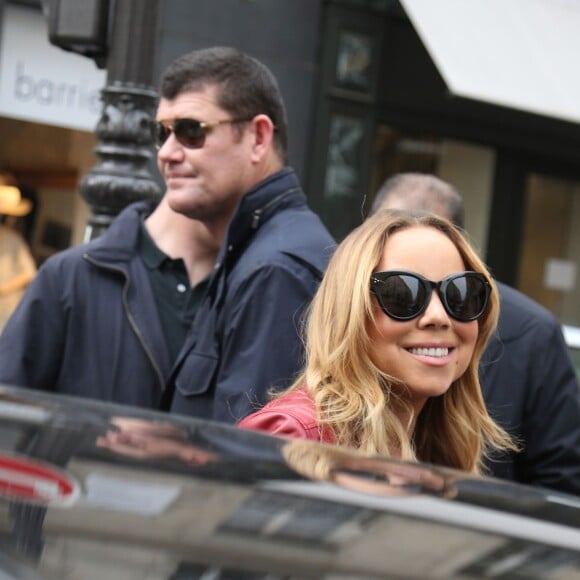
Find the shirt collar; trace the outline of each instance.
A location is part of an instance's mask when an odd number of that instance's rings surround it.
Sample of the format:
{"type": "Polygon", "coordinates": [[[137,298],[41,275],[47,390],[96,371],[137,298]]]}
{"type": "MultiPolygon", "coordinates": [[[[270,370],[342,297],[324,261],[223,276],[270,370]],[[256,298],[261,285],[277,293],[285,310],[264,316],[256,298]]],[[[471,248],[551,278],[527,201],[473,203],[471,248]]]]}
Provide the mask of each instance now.
{"type": "Polygon", "coordinates": [[[150,235],[143,221],[141,223],[140,231],[139,252],[147,268],[153,270],[160,268],[163,263],[169,258],[163,251],[159,249],[150,235]]]}

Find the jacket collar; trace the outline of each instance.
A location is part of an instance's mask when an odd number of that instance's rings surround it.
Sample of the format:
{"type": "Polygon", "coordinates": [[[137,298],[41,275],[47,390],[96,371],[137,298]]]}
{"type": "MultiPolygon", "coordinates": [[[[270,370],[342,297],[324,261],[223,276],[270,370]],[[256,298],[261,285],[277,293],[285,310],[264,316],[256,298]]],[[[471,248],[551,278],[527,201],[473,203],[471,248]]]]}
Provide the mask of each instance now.
{"type": "Polygon", "coordinates": [[[87,244],[86,253],[98,261],[116,262],[120,263],[129,261],[139,250],[139,244],[141,225],[143,221],[155,208],[158,203],[157,201],[139,201],[128,206],[118,215],[104,234],[87,244]]]}
{"type": "Polygon", "coordinates": [[[306,204],[306,199],[293,168],[285,167],[259,183],[242,197],[229,225],[217,262],[221,263],[226,255],[236,254],[238,249],[244,246],[247,241],[257,230],[283,207],[301,205],[306,204]]]}

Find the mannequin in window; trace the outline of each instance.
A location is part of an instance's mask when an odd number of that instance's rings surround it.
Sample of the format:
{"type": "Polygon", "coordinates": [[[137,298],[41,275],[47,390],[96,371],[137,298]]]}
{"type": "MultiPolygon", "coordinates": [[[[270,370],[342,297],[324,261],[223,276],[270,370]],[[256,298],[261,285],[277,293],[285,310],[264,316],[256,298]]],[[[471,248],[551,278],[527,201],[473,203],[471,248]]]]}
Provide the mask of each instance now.
{"type": "Polygon", "coordinates": [[[32,201],[23,198],[20,191],[9,174],[0,174],[0,215],[2,219],[0,226],[0,333],[9,317],[18,304],[23,295],[26,288],[36,274],[36,265],[28,245],[22,236],[12,227],[15,223],[16,219],[29,215],[32,209],[32,201]]]}

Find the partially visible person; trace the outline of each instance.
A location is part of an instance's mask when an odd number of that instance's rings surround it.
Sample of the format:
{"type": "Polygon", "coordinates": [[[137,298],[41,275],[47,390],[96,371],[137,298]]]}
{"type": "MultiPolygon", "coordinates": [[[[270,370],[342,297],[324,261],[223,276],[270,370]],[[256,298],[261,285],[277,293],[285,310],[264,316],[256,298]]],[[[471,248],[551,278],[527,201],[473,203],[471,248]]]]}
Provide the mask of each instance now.
{"type": "Polygon", "coordinates": [[[31,246],[33,242],[33,235],[37,217],[39,205],[38,192],[34,188],[19,181],[15,174],[5,169],[0,168],[0,185],[5,185],[17,187],[22,202],[22,206],[26,208],[23,214],[15,216],[0,215],[0,222],[9,225],[21,234],[27,244],[31,246]]]}
{"type": "MultiPolygon", "coordinates": [[[[37,270],[35,262],[28,245],[22,236],[10,226],[0,223],[0,331],[1,333],[8,319],[21,300],[27,287],[34,278],[37,270]]],[[[20,189],[3,181],[0,175],[0,215],[12,219],[23,217],[29,214],[32,208],[32,204],[21,197],[20,189]]]]}
{"type": "Polygon", "coordinates": [[[490,419],[482,399],[477,369],[486,343],[495,329],[499,308],[497,291],[491,277],[473,249],[449,221],[430,215],[414,217],[404,213],[383,211],[370,218],[346,237],[332,258],[310,310],[306,332],[306,366],[289,390],[240,422],[238,426],[291,437],[324,441],[405,460],[418,460],[480,474],[484,459],[491,450],[517,449],[506,433],[490,419]]]}
{"type": "MultiPolygon", "coordinates": [[[[497,281],[501,305],[498,329],[485,352],[480,366],[483,394],[490,415],[521,444],[522,452],[515,454],[509,451],[495,457],[490,466],[494,475],[521,483],[541,486],[580,495],[580,391],[573,363],[564,340],[560,323],[550,312],[520,292],[497,281]]],[[[427,210],[447,218],[463,229],[464,211],[462,196],[452,185],[432,175],[412,173],[394,175],[384,183],[374,200],[373,211],[388,208],[411,210],[427,210]]]]}
{"type": "Polygon", "coordinates": [[[213,268],[218,246],[203,224],[173,212],[164,197],[160,203],[138,202],[125,209],[102,236],[85,245],[67,249],[46,260],[0,336],[0,383],[155,409],[159,406],[173,364],[189,330],[198,305],[206,289],[208,276],[213,268]]]}
{"type": "Polygon", "coordinates": [[[178,359],[164,405],[171,412],[233,423],[264,402],[268,388],[289,386],[301,366],[303,348],[298,329],[301,315],[315,293],[335,243],[319,218],[310,209],[297,177],[287,160],[287,125],[285,109],[278,85],[270,70],[259,61],[234,48],[214,47],[189,53],[172,62],[162,75],[155,128],[159,169],[166,182],[168,203],[174,210],[203,222],[222,246],[206,297],[201,305],[192,331],[178,359]]]}

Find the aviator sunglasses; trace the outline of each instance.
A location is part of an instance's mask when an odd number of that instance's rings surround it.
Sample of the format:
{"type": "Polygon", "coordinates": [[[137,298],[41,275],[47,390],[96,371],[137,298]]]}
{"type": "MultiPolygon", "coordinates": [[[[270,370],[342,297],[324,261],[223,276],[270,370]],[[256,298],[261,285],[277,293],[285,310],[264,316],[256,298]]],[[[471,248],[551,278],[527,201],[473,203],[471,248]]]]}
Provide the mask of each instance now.
{"type": "Polygon", "coordinates": [[[485,276],[481,273],[470,271],[462,272],[451,275],[438,282],[431,281],[416,273],[405,271],[385,271],[372,274],[371,279],[371,291],[375,294],[384,313],[391,318],[400,321],[406,321],[417,317],[425,311],[429,303],[434,289],[435,289],[447,313],[453,318],[461,322],[468,322],[478,319],[486,310],[491,288],[485,276]]]}
{"type": "Polygon", "coordinates": [[[184,147],[190,149],[198,149],[204,146],[206,136],[211,130],[220,125],[229,123],[232,124],[250,121],[252,119],[228,119],[212,122],[204,122],[189,118],[179,118],[170,123],[168,122],[152,121],[151,128],[153,140],[155,145],[158,149],[162,147],[169,137],[172,132],[179,143],[184,147]]]}

